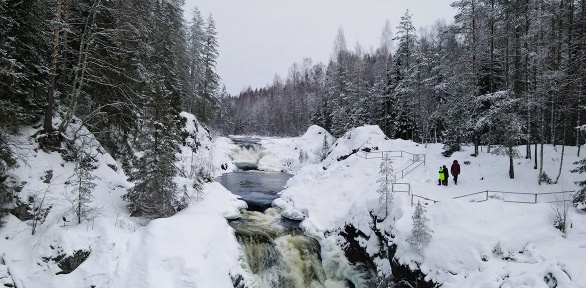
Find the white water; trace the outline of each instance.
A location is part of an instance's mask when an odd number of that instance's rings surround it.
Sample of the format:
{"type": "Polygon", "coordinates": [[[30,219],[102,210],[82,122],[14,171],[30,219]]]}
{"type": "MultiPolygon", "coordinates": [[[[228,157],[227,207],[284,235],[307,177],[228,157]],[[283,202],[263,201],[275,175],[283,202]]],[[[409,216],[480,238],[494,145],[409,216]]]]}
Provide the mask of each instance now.
{"type": "MultiPolygon", "coordinates": [[[[237,236],[242,245],[246,264],[244,268],[249,274],[249,279],[254,279],[251,286],[262,288],[268,287],[301,288],[309,287],[316,288],[320,287],[333,288],[349,287],[345,275],[339,271],[325,271],[322,265],[321,248],[318,241],[303,234],[302,230],[286,226],[280,222],[281,217],[275,209],[271,208],[264,213],[244,211],[244,218],[230,223],[236,230],[237,236]]],[[[327,265],[333,268],[340,268],[340,265],[327,265]]]]}
{"type": "Polygon", "coordinates": [[[231,156],[233,161],[237,163],[247,163],[258,164],[259,160],[264,156],[265,156],[267,152],[265,152],[263,148],[259,145],[247,145],[245,146],[240,146],[232,151],[231,156]]]}
{"type": "MultiPolygon", "coordinates": [[[[283,219],[278,211],[273,208],[268,208],[264,213],[253,211],[242,211],[243,218],[230,222],[242,247],[243,257],[242,265],[252,283],[247,283],[247,287],[270,288],[328,288],[367,287],[360,271],[355,270],[345,257],[343,250],[331,239],[321,239],[323,246],[319,241],[304,234],[299,227],[299,222],[283,219]],[[322,254],[325,258],[322,262],[322,254]]],[[[249,140],[244,139],[234,139],[240,146],[232,151],[231,158],[242,170],[254,170],[260,159],[268,153],[253,139],[249,140]]],[[[237,195],[242,183],[254,185],[245,189],[263,191],[274,181],[262,181],[263,174],[258,172],[249,172],[258,177],[257,181],[246,181],[248,175],[244,172],[234,172],[232,177],[236,177],[238,185],[223,185],[237,195]]]]}

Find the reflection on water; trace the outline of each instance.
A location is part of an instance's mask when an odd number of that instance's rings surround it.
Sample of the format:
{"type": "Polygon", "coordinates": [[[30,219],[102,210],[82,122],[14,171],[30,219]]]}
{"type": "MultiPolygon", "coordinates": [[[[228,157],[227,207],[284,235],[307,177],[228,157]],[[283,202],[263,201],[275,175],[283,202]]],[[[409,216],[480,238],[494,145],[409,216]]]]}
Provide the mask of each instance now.
{"type": "Polygon", "coordinates": [[[249,206],[248,210],[261,212],[269,208],[274,200],[279,197],[278,192],[282,191],[286,183],[292,175],[286,173],[276,172],[246,171],[236,171],[238,172],[227,173],[220,176],[216,180],[233,193],[241,197],[249,206]]]}

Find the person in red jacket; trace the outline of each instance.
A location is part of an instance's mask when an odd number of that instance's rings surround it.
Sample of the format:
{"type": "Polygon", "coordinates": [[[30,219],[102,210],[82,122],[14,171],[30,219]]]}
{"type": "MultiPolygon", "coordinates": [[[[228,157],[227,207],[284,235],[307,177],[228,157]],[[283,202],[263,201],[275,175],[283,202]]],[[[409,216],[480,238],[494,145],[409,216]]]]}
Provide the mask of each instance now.
{"type": "Polygon", "coordinates": [[[454,181],[457,186],[458,175],[460,174],[460,166],[457,160],[454,160],[450,170],[452,175],[453,175],[454,181]]]}

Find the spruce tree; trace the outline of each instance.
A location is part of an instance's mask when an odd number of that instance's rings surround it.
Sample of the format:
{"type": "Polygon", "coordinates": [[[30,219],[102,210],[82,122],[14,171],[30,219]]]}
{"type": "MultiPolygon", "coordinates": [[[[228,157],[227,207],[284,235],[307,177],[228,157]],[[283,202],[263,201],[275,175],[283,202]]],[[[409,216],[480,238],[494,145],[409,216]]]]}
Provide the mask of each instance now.
{"type": "Polygon", "coordinates": [[[328,136],[324,135],[321,147],[316,151],[318,153],[316,153],[318,157],[319,162],[321,162],[326,159],[330,148],[330,146],[328,142],[327,137],[328,136]]]}
{"type": "Polygon", "coordinates": [[[92,148],[90,145],[86,145],[86,141],[82,139],[82,143],[77,152],[76,165],[74,169],[74,173],[69,182],[73,189],[68,196],[68,199],[72,205],[72,209],[76,216],[78,224],[81,223],[82,219],[89,219],[95,211],[89,204],[92,202],[93,197],[92,192],[96,185],[93,181],[97,177],[91,173],[95,168],[93,165],[93,160],[89,152],[92,148]]]}
{"type": "MultiPolygon", "coordinates": [[[[586,180],[582,180],[584,181],[578,181],[577,183],[580,187],[580,188],[573,197],[572,201],[573,203],[578,209],[586,211],[586,180]]],[[[573,173],[581,173],[579,174],[586,172],[586,159],[582,159],[578,161],[573,163],[573,164],[578,166],[574,169],[570,171],[573,173]]]]}
{"type": "Polygon", "coordinates": [[[394,117],[395,134],[390,137],[406,139],[415,139],[417,129],[415,119],[418,112],[417,106],[419,103],[419,94],[416,93],[415,85],[417,69],[416,61],[417,55],[417,37],[411,19],[412,15],[407,10],[401,18],[400,24],[397,28],[397,35],[394,39],[399,41],[393,65],[395,81],[391,82],[394,85],[393,90],[395,100],[392,104],[391,113],[394,117]]]}
{"type": "Polygon", "coordinates": [[[218,97],[220,84],[220,80],[219,76],[216,72],[217,59],[218,55],[218,45],[216,36],[217,34],[214,20],[211,13],[207,20],[207,25],[205,31],[205,39],[203,49],[203,77],[201,85],[201,96],[200,111],[198,114],[200,120],[206,123],[211,119],[214,114],[215,109],[217,109],[218,97]]]}
{"type": "Polygon", "coordinates": [[[381,183],[377,191],[379,194],[379,203],[382,208],[381,210],[384,210],[384,215],[385,219],[389,214],[389,211],[393,201],[392,185],[395,183],[395,178],[394,171],[392,167],[392,161],[386,152],[385,155],[380,165],[379,178],[376,183],[381,183]]]}
{"type": "Polygon", "coordinates": [[[412,217],[413,221],[412,232],[410,236],[405,240],[412,245],[418,250],[422,250],[430,241],[432,237],[431,233],[434,232],[429,228],[428,228],[426,223],[430,220],[426,217],[425,212],[426,212],[420,202],[418,202],[412,217]]]}
{"type": "Polygon", "coordinates": [[[137,162],[129,180],[136,184],[128,190],[127,194],[123,195],[123,199],[129,201],[128,207],[132,216],[140,216],[151,218],[167,217],[176,213],[179,206],[177,194],[177,186],[173,179],[177,173],[175,164],[176,158],[175,154],[179,149],[175,137],[177,124],[174,116],[171,112],[171,93],[165,90],[163,83],[158,84],[156,92],[148,102],[144,121],[139,138],[140,148],[142,155],[137,162]]]}
{"type": "Polygon", "coordinates": [[[190,113],[194,113],[196,108],[198,97],[202,97],[201,94],[203,87],[203,77],[205,69],[204,62],[204,47],[206,39],[205,27],[205,23],[197,6],[195,6],[193,12],[192,20],[188,28],[187,43],[189,67],[188,91],[187,92],[186,99],[184,100],[185,110],[190,113]]]}

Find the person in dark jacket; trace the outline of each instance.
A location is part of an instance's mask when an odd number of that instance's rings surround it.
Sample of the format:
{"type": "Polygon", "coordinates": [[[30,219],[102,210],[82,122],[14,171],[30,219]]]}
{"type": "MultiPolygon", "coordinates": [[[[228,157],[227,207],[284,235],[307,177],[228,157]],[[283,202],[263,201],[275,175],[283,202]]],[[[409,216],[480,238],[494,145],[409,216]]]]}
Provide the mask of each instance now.
{"type": "Polygon", "coordinates": [[[448,186],[449,176],[449,172],[446,166],[444,164],[443,167],[444,177],[443,184],[444,186],[448,186]]]}
{"type": "Polygon", "coordinates": [[[460,166],[457,160],[454,160],[450,170],[453,176],[454,181],[457,186],[458,175],[460,174],[460,166]]]}

